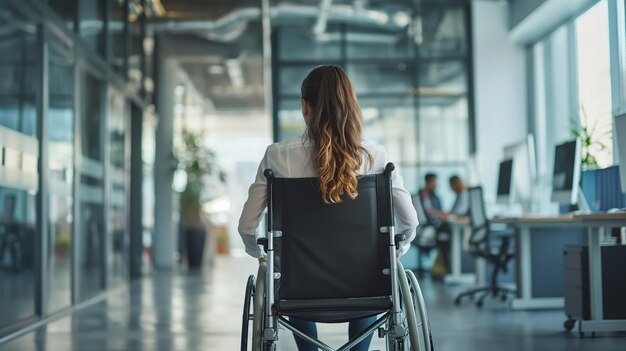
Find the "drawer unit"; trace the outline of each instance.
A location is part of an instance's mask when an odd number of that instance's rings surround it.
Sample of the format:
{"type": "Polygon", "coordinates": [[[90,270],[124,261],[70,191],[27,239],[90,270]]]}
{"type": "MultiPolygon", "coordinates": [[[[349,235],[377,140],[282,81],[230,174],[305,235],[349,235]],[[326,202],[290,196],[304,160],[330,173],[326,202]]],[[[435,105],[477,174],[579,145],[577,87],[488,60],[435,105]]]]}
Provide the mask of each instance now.
{"type": "MultiPolygon", "coordinates": [[[[565,314],[571,318],[581,320],[590,320],[589,258],[587,246],[566,246],[564,253],[564,274],[563,278],[565,299],[565,314]]],[[[603,308],[604,319],[626,319],[626,245],[618,246],[605,246],[601,248],[602,254],[602,266],[603,308]]]]}

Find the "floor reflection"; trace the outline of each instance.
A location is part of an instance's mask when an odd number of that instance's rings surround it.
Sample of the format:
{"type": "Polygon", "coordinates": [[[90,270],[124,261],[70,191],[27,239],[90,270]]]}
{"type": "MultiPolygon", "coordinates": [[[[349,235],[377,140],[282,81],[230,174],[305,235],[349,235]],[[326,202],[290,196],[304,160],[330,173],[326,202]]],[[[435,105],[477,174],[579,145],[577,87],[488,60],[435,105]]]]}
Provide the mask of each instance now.
{"type": "MultiPolygon", "coordinates": [[[[198,350],[237,350],[239,346],[239,335],[244,288],[247,275],[255,271],[255,261],[251,259],[219,257],[213,268],[191,273],[183,271],[155,274],[112,292],[106,300],[4,345],[0,345],[0,351],[121,350],[143,351],[198,350]]],[[[564,351],[593,350],[602,351],[623,350],[626,337],[620,336],[579,339],[576,334],[568,334],[562,331],[563,311],[537,311],[533,312],[511,311],[499,302],[489,301],[481,311],[472,305],[456,307],[451,303],[455,293],[466,288],[462,286],[450,287],[425,280],[422,284],[428,302],[434,338],[437,350],[557,350],[564,351]]],[[[347,340],[346,324],[320,325],[320,336],[332,346],[338,346],[347,340]]],[[[292,335],[281,330],[279,351],[296,350],[292,335]]],[[[370,350],[385,350],[381,340],[375,337],[370,350]]]]}

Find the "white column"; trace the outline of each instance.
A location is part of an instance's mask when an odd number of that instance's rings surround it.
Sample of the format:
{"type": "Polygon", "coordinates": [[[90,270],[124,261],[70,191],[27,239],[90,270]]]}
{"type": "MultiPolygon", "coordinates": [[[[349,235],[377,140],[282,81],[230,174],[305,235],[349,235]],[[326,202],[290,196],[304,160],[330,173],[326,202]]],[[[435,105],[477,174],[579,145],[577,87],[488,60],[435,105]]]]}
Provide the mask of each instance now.
{"type": "Polygon", "coordinates": [[[155,185],[155,223],[153,245],[153,256],[155,269],[172,269],[174,262],[173,256],[177,234],[177,230],[173,218],[173,212],[174,208],[172,184],[173,174],[173,156],[172,149],[173,143],[174,95],[174,90],[176,82],[176,62],[171,59],[165,59],[160,62],[158,75],[157,110],[159,118],[156,130],[156,139],[154,173],[155,185]]]}

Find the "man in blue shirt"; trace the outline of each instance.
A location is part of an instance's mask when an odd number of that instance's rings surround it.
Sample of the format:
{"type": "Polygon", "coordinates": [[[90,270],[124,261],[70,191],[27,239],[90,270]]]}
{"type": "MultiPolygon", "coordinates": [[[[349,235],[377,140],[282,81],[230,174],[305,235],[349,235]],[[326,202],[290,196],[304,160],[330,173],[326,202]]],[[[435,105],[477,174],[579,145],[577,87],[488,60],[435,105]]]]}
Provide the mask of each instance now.
{"type": "Polygon", "coordinates": [[[437,176],[433,173],[427,173],[424,178],[425,184],[419,193],[422,204],[430,223],[436,228],[437,232],[436,239],[436,243],[438,250],[438,257],[431,273],[433,278],[438,279],[442,279],[444,275],[450,271],[450,261],[449,257],[450,247],[450,230],[448,225],[445,221],[445,212],[443,212],[440,199],[436,193],[437,183],[437,176]]]}
{"type": "Polygon", "coordinates": [[[425,211],[430,220],[437,222],[438,215],[442,210],[441,202],[439,198],[436,193],[437,183],[437,176],[432,173],[427,173],[425,176],[425,185],[420,191],[420,197],[425,211]]]}

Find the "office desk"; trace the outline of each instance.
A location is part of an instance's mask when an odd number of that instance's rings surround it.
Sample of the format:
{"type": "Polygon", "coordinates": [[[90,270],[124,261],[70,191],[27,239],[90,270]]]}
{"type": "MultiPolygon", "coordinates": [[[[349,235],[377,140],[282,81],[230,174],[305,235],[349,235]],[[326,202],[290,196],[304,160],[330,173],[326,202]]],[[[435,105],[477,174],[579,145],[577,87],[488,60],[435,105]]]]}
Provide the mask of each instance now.
{"type": "MultiPolygon", "coordinates": [[[[463,273],[472,270],[470,269],[463,269],[463,260],[462,260],[464,249],[463,251],[464,234],[471,229],[469,219],[469,217],[460,217],[448,222],[451,229],[451,243],[450,252],[451,270],[449,274],[444,277],[444,282],[448,284],[467,283],[475,279],[476,275],[473,273],[463,273]]],[[[476,260],[476,266],[473,272],[480,273],[479,267],[484,265],[483,260],[476,260]]],[[[479,284],[482,282],[476,282],[479,284]]]]}
{"type": "MultiPolygon", "coordinates": [[[[517,272],[516,276],[517,296],[512,302],[512,309],[543,309],[564,308],[564,296],[537,296],[533,287],[533,280],[550,279],[562,280],[562,273],[558,276],[541,276],[542,270],[533,271],[533,249],[541,248],[549,252],[544,256],[548,261],[544,267],[559,270],[552,267],[562,261],[562,248],[566,245],[559,242],[551,242],[556,235],[549,236],[551,231],[541,234],[533,234],[532,231],[561,229],[582,228],[582,223],[580,219],[571,215],[569,216],[542,217],[494,218],[491,223],[505,224],[515,228],[517,233],[516,254],[516,266],[517,272]],[[540,235],[548,241],[547,245],[533,245],[533,239],[534,235],[540,235]]],[[[571,236],[571,240],[575,243],[585,239],[575,232],[571,236]]],[[[559,239],[564,235],[560,234],[559,239]]]]}
{"type": "Polygon", "coordinates": [[[601,265],[601,250],[600,246],[602,238],[607,228],[626,226],[626,213],[615,213],[613,214],[597,214],[581,215],[575,216],[575,219],[581,222],[583,226],[587,228],[589,257],[590,310],[591,316],[591,320],[586,320],[580,321],[580,332],[621,331],[626,331],[626,320],[605,320],[603,316],[602,268],[601,265]]]}

